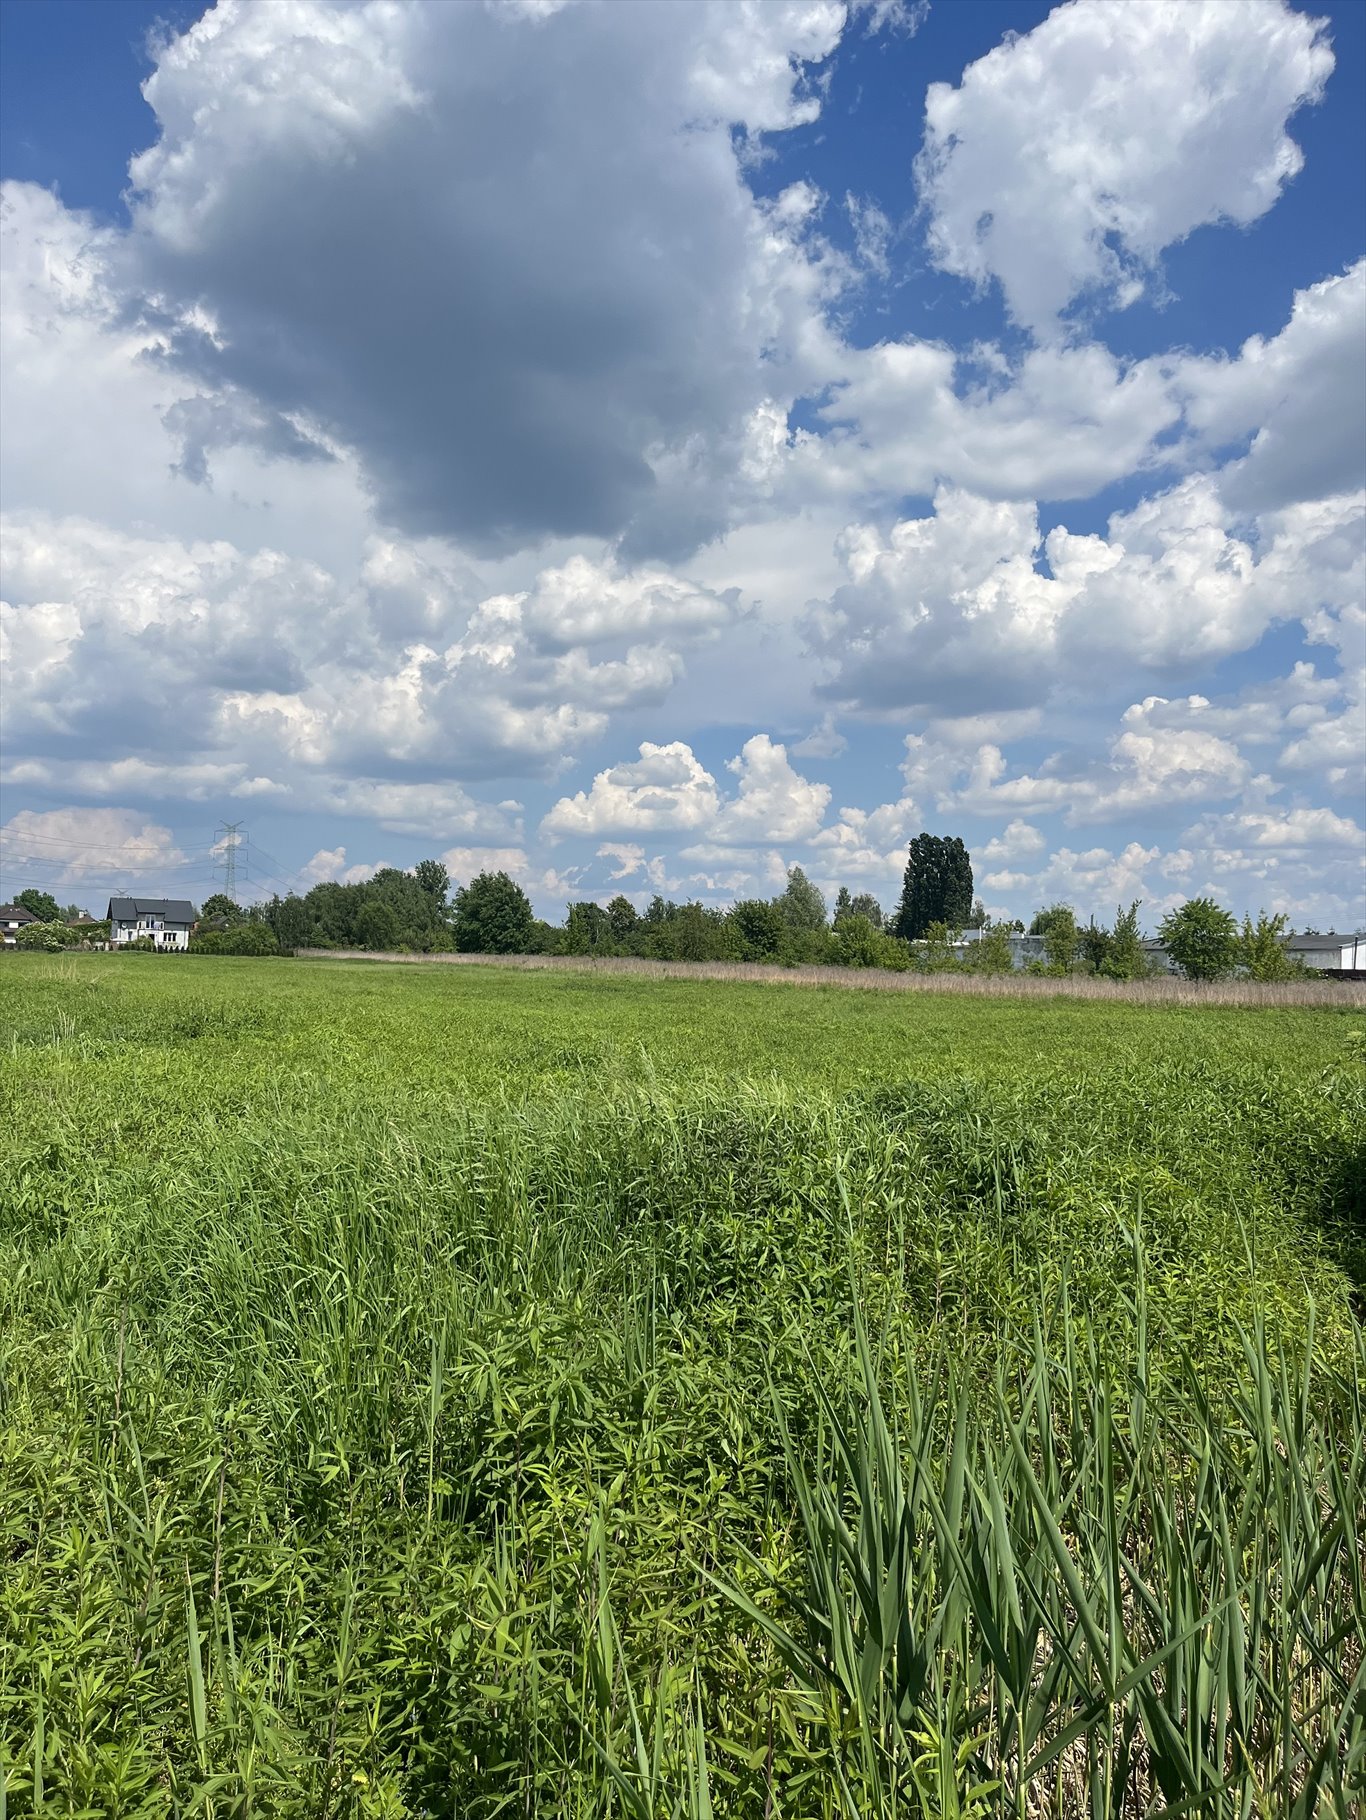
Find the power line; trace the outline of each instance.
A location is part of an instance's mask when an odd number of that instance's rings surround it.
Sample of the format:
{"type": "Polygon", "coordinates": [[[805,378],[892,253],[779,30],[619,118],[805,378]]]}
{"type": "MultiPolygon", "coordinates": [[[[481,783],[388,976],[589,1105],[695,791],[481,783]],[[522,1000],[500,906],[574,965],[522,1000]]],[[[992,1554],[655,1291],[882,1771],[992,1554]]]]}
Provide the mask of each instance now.
{"type": "MultiPolygon", "coordinates": [[[[127,833],[120,839],[91,840],[58,835],[49,831],[37,832],[25,827],[15,827],[12,822],[0,827],[0,841],[15,842],[22,846],[34,845],[86,849],[106,849],[112,846],[121,847],[130,841],[136,842],[145,837],[135,832],[127,833]]],[[[190,831],[185,828],[158,828],[155,833],[171,836],[182,847],[190,850],[208,852],[213,843],[192,842],[181,838],[190,831]]]]}
{"type": "MultiPolygon", "coordinates": [[[[215,846],[221,836],[221,844],[218,848],[220,857],[215,866],[215,873],[222,867],[224,892],[233,902],[237,902],[237,873],[239,851],[247,844],[243,831],[245,824],[240,822],[221,822],[216,832],[215,846]]],[[[244,856],[241,861],[244,877],[247,872],[248,860],[244,856]]]]}
{"type": "Polygon", "coordinates": [[[187,855],[177,859],[164,858],[154,853],[93,849],[86,850],[86,855],[94,855],[93,860],[79,853],[64,854],[42,854],[20,850],[12,851],[0,849],[0,860],[17,869],[44,868],[64,868],[76,865],[92,865],[115,871],[141,867],[163,871],[212,870],[209,855],[187,855]]]}
{"type": "Polygon", "coordinates": [[[259,871],[263,872],[267,880],[273,879],[277,884],[284,887],[286,894],[294,889],[299,880],[302,868],[287,872],[284,865],[263,849],[257,843],[252,846],[252,858],[259,871]]]}

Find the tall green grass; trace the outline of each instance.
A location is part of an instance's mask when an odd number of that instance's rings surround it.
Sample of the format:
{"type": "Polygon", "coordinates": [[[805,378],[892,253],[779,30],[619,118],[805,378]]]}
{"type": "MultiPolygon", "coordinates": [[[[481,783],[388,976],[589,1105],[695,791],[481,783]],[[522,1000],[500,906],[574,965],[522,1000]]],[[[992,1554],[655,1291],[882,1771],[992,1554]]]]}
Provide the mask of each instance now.
{"type": "Polygon", "coordinates": [[[5,971],[5,1120],[0,1208],[0,1749],[9,1811],[59,1815],[958,1815],[1354,1812],[1364,1788],[1365,1356],[1358,1318],[1366,1079],[1342,1014],[802,996],[742,987],[408,970],[168,967],[100,957],[5,971]]]}

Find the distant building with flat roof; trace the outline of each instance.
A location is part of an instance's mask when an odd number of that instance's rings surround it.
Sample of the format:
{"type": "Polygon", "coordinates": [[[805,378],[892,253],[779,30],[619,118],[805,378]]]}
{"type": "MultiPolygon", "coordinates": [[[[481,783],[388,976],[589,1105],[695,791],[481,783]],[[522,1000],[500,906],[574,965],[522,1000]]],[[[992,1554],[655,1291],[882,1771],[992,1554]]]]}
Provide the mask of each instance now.
{"type": "Polygon", "coordinates": [[[1319,971],[1356,971],[1366,969],[1366,934],[1344,935],[1335,933],[1319,934],[1290,935],[1284,943],[1288,953],[1309,968],[1319,971]]]}

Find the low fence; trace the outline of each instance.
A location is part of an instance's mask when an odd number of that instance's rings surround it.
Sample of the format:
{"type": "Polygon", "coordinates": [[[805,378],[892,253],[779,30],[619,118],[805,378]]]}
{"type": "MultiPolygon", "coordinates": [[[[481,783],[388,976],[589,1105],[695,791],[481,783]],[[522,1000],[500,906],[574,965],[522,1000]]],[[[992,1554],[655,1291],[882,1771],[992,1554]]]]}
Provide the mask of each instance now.
{"type": "Polygon", "coordinates": [[[783,967],[749,963],[662,961],[628,957],[599,958],[538,955],[428,954],[305,948],[296,950],[296,959],[436,966],[473,966],[653,977],[682,980],[726,980],[759,984],[1008,997],[1067,997],[1157,1004],[1265,1007],[1330,1006],[1366,1008],[1366,984],[1340,975],[1278,983],[1231,980],[1206,983],[1165,976],[1144,981],[1122,982],[1089,977],[1040,977],[1017,973],[1002,975],[903,972],[823,966],[783,967]]]}

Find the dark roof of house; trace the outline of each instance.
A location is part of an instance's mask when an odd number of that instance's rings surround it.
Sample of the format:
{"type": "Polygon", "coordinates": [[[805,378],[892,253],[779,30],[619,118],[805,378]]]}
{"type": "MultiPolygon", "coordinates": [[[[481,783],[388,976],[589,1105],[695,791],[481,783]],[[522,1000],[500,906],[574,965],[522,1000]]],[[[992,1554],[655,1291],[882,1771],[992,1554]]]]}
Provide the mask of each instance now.
{"type": "Polygon", "coordinates": [[[13,904],[0,905],[0,921],[24,923],[39,920],[26,907],[13,904]]]}
{"type": "Polygon", "coordinates": [[[87,911],[81,910],[76,916],[68,919],[68,926],[76,926],[86,924],[93,924],[96,919],[92,918],[87,911]]]}
{"type": "Polygon", "coordinates": [[[160,916],[168,922],[190,924],[197,920],[198,913],[191,901],[138,896],[110,898],[107,915],[110,920],[128,921],[144,915],[160,916]]]}
{"type": "Polygon", "coordinates": [[[1363,938],[1332,933],[1320,934],[1314,933],[1287,937],[1287,945],[1294,949],[1327,950],[1349,946],[1363,938]]]}

